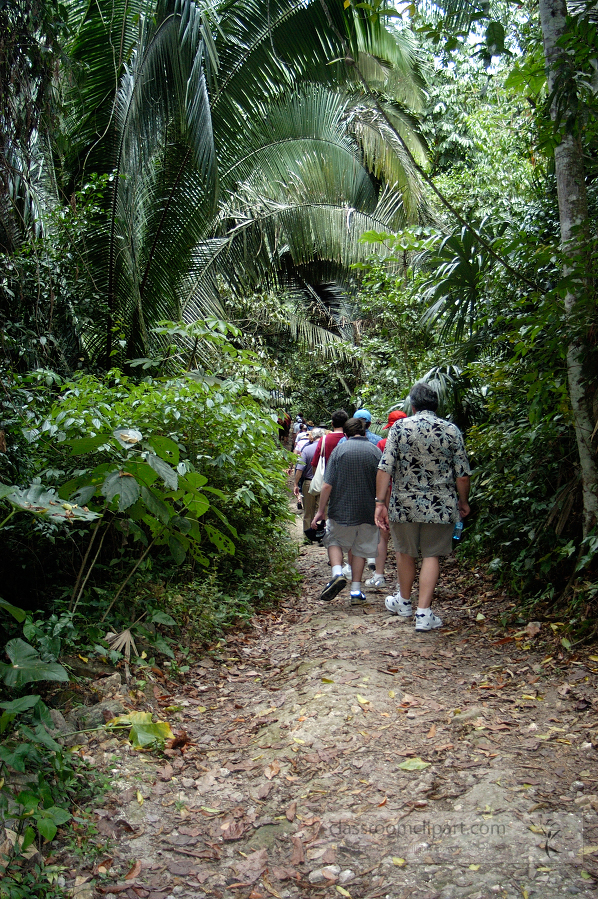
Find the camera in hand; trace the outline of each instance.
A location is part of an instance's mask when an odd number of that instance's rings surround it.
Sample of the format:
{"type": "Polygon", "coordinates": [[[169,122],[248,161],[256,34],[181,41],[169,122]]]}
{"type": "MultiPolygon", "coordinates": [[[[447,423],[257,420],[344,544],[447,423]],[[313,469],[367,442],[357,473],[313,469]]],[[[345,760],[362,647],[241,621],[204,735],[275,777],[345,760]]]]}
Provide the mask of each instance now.
{"type": "Polygon", "coordinates": [[[320,520],[322,521],[318,521],[316,528],[311,527],[304,531],[305,537],[307,537],[310,541],[319,543],[323,538],[325,534],[325,530],[326,524],[324,520],[320,520]]]}

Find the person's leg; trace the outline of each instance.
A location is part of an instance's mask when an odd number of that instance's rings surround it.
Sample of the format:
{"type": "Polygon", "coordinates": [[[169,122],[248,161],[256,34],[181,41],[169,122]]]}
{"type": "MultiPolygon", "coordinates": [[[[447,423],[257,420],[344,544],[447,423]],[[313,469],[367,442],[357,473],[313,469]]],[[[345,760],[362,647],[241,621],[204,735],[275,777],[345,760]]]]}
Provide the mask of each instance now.
{"type": "Polygon", "coordinates": [[[375,573],[384,576],[384,570],[387,557],[389,539],[390,537],[390,532],[380,529],[380,536],[378,546],[378,550],[376,558],[376,564],[375,573]]]}
{"type": "Polygon", "coordinates": [[[308,491],[311,484],[311,479],[305,479],[303,485],[302,492],[304,509],[303,522],[303,530],[306,531],[311,527],[311,523],[317,511],[319,503],[319,494],[312,494],[308,491]]]}
{"type": "Polygon", "coordinates": [[[328,548],[328,552],[329,560],[334,572],[334,567],[339,565],[342,569],[343,561],[343,551],[341,547],[336,545],[330,545],[328,548]]]}
{"type": "Polygon", "coordinates": [[[351,561],[352,579],[351,590],[354,591],[360,590],[361,581],[366,561],[364,557],[357,556],[353,553],[351,553],[351,561]]]}
{"type": "Polygon", "coordinates": [[[415,577],[416,567],[415,557],[402,552],[397,552],[396,555],[399,585],[400,589],[400,596],[405,600],[409,600],[415,577]]]}
{"type": "Polygon", "coordinates": [[[425,557],[422,562],[419,578],[419,589],[418,610],[430,609],[435,589],[439,575],[439,561],[438,557],[425,557]]]}
{"type": "Polygon", "coordinates": [[[343,560],[343,573],[345,577],[349,580],[351,576],[352,557],[352,553],[350,549],[347,552],[347,561],[345,564],[343,560]]]}
{"type": "Polygon", "coordinates": [[[338,594],[346,586],[347,578],[342,574],[343,552],[343,548],[347,549],[351,544],[343,538],[347,529],[333,521],[332,519],[327,519],[327,530],[323,542],[327,549],[330,563],[332,567],[331,578],[322,591],[319,598],[324,601],[330,601],[335,598],[338,594]]]}

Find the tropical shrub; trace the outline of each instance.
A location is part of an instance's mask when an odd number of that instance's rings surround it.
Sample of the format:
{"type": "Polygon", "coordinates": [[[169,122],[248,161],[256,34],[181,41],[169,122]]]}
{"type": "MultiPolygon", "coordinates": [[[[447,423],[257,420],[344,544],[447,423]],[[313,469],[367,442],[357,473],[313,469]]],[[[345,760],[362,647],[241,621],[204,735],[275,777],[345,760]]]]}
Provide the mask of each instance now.
{"type": "MultiPolygon", "coordinates": [[[[59,379],[54,383],[59,397],[44,410],[34,399],[23,410],[29,460],[28,473],[40,482],[29,488],[39,500],[42,490],[57,490],[59,510],[75,521],[80,517],[95,519],[91,528],[56,528],[51,520],[7,525],[1,536],[8,551],[4,556],[5,594],[9,600],[24,591],[22,572],[16,579],[15,565],[52,548],[59,561],[41,583],[56,598],[70,591],[72,608],[93,585],[96,609],[105,618],[108,606],[98,593],[106,583],[120,583],[113,601],[118,601],[135,578],[146,578],[157,563],[164,575],[182,565],[185,578],[200,576],[206,568],[242,580],[246,569],[256,570],[255,550],[271,542],[284,542],[287,511],[284,468],[287,464],[277,439],[277,414],[268,410],[268,393],[247,378],[252,362],[246,354],[219,337],[229,356],[223,367],[237,366],[238,377],[216,377],[194,372],[174,378],[135,378],[114,369],[102,378],[81,374],[69,381],[59,379]]],[[[40,595],[39,585],[29,582],[30,602],[40,595]]],[[[15,500],[15,487],[4,487],[5,501],[15,500]]],[[[260,552],[257,567],[266,566],[267,553],[260,552]]]]}

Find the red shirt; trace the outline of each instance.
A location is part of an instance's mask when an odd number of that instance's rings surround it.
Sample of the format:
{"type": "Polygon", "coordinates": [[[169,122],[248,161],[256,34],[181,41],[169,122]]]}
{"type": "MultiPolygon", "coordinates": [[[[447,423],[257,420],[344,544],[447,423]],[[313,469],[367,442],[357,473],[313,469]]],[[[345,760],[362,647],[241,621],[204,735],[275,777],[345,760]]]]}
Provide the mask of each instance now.
{"type": "Polygon", "coordinates": [[[320,439],[317,445],[312,464],[314,471],[317,467],[319,461],[321,449],[322,440],[325,439],[325,462],[327,463],[332,452],[344,435],[344,431],[334,432],[334,431],[320,439]]]}

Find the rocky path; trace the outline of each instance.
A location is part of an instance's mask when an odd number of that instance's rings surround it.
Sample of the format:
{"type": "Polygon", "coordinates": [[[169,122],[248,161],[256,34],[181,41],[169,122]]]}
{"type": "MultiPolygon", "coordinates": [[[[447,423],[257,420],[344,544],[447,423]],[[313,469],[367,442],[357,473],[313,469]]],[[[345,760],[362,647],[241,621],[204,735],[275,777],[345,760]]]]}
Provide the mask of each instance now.
{"type": "Polygon", "coordinates": [[[338,897],[449,899],[497,897],[555,899],[595,895],[598,878],[598,773],[594,743],[598,744],[597,653],[570,654],[558,642],[559,621],[502,626],[510,600],[481,575],[449,561],[442,570],[437,609],[446,622],[443,630],[416,635],[412,623],[390,616],[383,607],[384,593],[370,593],[368,607],[350,609],[347,590],[328,606],[316,599],[329,574],[324,553],[318,546],[304,546],[298,563],[305,579],[301,596],[285,600],[277,611],[255,618],[253,629],[234,634],[201,661],[182,685],[155,681],[153,708],[180,736],[163,758],[137,753],[110,737],[92,741],[85,752],[110,772],[114,788],[95,812],[100,839],[107,847],[87,870],[72,862],[80,897],[155,899],[338,897]]]}

